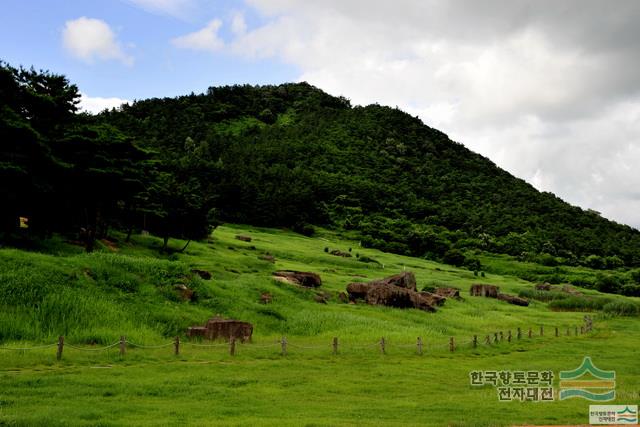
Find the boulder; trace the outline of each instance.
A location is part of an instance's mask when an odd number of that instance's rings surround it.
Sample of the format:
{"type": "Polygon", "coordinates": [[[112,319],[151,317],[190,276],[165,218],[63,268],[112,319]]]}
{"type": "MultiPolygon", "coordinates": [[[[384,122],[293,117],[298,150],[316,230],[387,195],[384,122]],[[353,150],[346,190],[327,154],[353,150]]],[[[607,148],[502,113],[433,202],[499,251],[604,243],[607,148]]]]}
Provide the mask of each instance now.
{"type": "Polygon", "coordinates": [[[191,338],[198,337],[204,338],[206,335],[207,328],[203,326],[196,326],[192,327],[189,327],[187,331],[187,336],[191,338]]]}
{"type": "Polygon", "coordinates": [[[439,287],[441,288],[436,288],[435,293],[436,295],[447,298],[460,298],[460,293],[459,289],[447,287],[439,287]]]}
{"type": "Polygon", "coordinates": [[[238,240],[246,242],[251,242],[252,240],[253,239],[249,236],[243,235],[237,235],[234,237],[238,240]]]}
{"type": "Polygon", "coordinates": [[[306,287],[313,287],[313,288],[321,286],[322,282],[320,277],[318,274],[310,272],[305,272],[286,270],[281,270],[272,273],[275,279],[286,283],[290,283],[295,284],[306,287]]]}
{"type": "Polygon", "coordinates": [[[447,298],[436,293],[434,293],[422,291],[420,294],[424,298],[428,301],[430,305],[435,306],[435,305],[439,306],[444,304],[445,303],[447,298]]]}
{"type": "Polygon", "coordinates": [[[223,339],[227,341],[233,338],[238,339],[242,342],[249,341],[251,340],[253,329],[253,325],[250,323],[232,319],[225,319],[218,317],[214,317],[207,322],[206,327],[205,338],[212,340],[223,339]]]}
{"type": "Polygon", "coordinates": [[[391,285],[409,289],[416,291],[416,280],[415,276],[413,272],[404,272],[399,274],[376,280],[369,282],[370,284],[374,284],[391,285]]]}
{"type": "Polygon", "coordinates": [[[349,296],[349,300],[354,301],[358,299],[365,299],[369,288],[369,284],[365,283],[358,282],[354,282],[347,285],[346,289],[349,296]]]}
{"type": "Polygon", "coordinates": [[[269,254],[259,255],[258,259],[269,262],[274,263],[275,263],[275,257],[272,255],[269,254]]]}
{"type": "Polygon", "coordinates": [[[183,284],[175,284],[174,288],[182,300],[186,301],[190,301],[192,300],[194,295],[194,291],[183,284]]]}
{"type": "Polygon", "coordinates": [[[212,276],[211,273],[205,270],[196,269],[192,269],[191,272],[198,275],[200,277],[205,280],[210,280],[212,276]]]}
{"type": "Polygon", "coordinates": [[[344,303],[348,303],[349,301],[349,296],[344,292],[340,292],[338,296],[339,300],[344,303]]]}
{"type": "Polygon", "coordinates": [[[484,297],[497,298],[499,291],[499,287],[493,285],[481,284],[472,284],[470,291],[471,296],[479,296],[484,297]]]}
{"type": "Polygon", "coordinates": [[[535,290],[542,291],[550,291],[551,289],[551,285],[548,283],[544,283],[542,284],[536,284],[535,286],[535,290]]]}
{"type": "Polygon", "coordinates": [[[271,294],[267,292],[263,293],[261,293],[260,298],[260,303],[265,304],[267,304],[271,303],[273,298],[271,294]]]}
{"type": "Polygon", "coordinates": [[[352,257],[351,253],[347,252],[344,252],[337,249],[335,249],[329,252],[331,255],[345,257],[352,257]]]}
{"type": "Polygon", "coordinates": [[[330,298],[330,294],[324,293],[319,293],[321,294],[316,294],[314,297],[314,301],[318,303],[325,304],[327,304],[330,298]]]}
{"type": "Polygon", "coordinates": [[[529,305],[529,301],[523,298],[517,296],[506,294],[498,294],[497,299],[508,302],[508,303],[520,306],[527,306],[529,305]]]}

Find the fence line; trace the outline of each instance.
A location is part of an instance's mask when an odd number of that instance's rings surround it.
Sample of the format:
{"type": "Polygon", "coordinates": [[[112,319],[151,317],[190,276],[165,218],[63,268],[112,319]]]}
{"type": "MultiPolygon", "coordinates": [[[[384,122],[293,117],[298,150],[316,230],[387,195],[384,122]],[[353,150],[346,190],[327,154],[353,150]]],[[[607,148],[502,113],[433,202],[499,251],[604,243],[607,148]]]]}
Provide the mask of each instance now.
{"type": "MultiPolygon", "coordinates": [[[[464,341],[453,336],[449,337],[448,343],[429,342],[421,337],[417,337],[415,344],[403,343],[394,344],[384,337],[374,343],[366,344],[352,344],[341,342],[337,336],[325,345],[302,345],[291,343],[284,337],[271,343],[252,344],[242,347],[243,350],[280,347],[280,354],[286,357],[289,348],[300,350],[319,350],[326,349],[336,355],[343,351],[371,349],[378,348],[381,354],[387,354],[388,349],[399,348],[404,349],[415,348],[416,354],[421,355],[426,352],[441,350],[453,353],[460,349],[465,348],[493,347],[505,341],[509,343],[521,341],[528,341],[534,337],[544,337],[544,326],[540,326],[538,334],[534,334],[533,328],[529,327],[526,335],[522,334],[522,330],[518,326],[516,334],[512,330],[492,332],[486,335],[473,335],[469,341],[464,341]]],[[[179,355],[181,347],[187,345],[198,348],[228,348],[230,356],[235,356],[237,348],[235,337],[227,343],[215,343],[205,344],[197,342],[181,342],[179,337],[175,337],[174,341],[168,343],[153,345],[135,343],[128,340],[123,336],[117,341],[107,346],[96,348],[90,348],[64,343],[64,337],[60,335],[58,342],[54,343],[20,348],[0,346],[0,350],[25,352],[33,350],[57,347],[56,354],[57,360],[61,359],[65,347],[75,350],[87,352],[96,352],[105,351],[119,346],[120,357],[124,357],[127,346],[144,350],[149,349],[159,349],[173,347],[175,355],[179,355]]],[[[577,336],[586,334],[592,331],[592,319],[585,317],[585,323],[579,326],[573,325],[560,328],[557,326],[552,330],[556,333],[547,336],[549,340],[554,340],[563,336],[577,336]],[[559,333],[566,328],[566,335],[559,333]]]]}

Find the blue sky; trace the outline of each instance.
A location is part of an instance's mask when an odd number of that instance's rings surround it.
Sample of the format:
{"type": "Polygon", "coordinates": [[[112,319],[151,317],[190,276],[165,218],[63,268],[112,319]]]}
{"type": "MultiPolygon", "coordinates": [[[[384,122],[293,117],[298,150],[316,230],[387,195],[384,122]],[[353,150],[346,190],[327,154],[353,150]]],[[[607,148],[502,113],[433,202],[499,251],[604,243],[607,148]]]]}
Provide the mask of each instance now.
{"type": "Polygon", "coordinates": [[[81,106],[91,112],[136,99],[204,92],[209,86],[240,83],[258,84],[306,81],[334,95],[346,96],[355,104],[377,103],[402,108],[543,191],[553,192],[572,204],[598,211],[607,217],[640,228],[640,87],[640,1],[616,0],[615,7],[602,0],[567,0],[552,2],[523,0],[52,0],[3,0],[0,18],[0,58],[14,65],[32,65],[66,75],[83,92],[81,106]]]}
{"type": "MultiPolygon", "coordinates": [[[[91,97],[115,97],[125,99],[137,99],[155,96],[173,96],[187,93],[205,91],[208,86],[239,83],[266,84],[295,80],[299,74],[296,67],[275,59],[253,59],[222,52],[206,52],[181,49],[171,44],[172,39],[199,29],[215,17],[227,22],[234,13],[242,12],[248,25],[260,25],[261,19],[241,2],[219,1],[201,2],[178,16],[155,9],[142,7],[133,2],[117,0],[92,1],[82,0],[4,0],[0,20],[0,58],[13,65],[33,66],[64,74],[86,94],[91,97]],[[125,53],[133,58],[133,64],[129,65],[117,60],[94,61],[89,63],[73,56],[63,45],[63,33],[66,22],[81,17],[100,19],[110,26],[125,53]]],[[[219,31],[221,39],[229,36],[228,24],[219,31]]]]}

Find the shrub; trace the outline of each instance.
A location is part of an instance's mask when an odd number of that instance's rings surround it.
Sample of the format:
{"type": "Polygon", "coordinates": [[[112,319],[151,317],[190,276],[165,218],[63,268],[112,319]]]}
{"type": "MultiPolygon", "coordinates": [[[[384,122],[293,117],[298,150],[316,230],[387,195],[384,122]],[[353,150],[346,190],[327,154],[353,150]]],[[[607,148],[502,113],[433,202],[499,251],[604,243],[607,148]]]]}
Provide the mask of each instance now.
{"type": "Polygon", "coordinates": [[[451,249],[446,252],[443,257],[443,262],[447,264],[452,265],[459,267],[465,263],[466,259],[463,253],[456,249],[451,249]]]}
{"type": "Polygon", "coordinates": [[[480,260],[476,258],[467,257],[464,262],[464,266],[470,270],[474,271],[478,271],[481,270],[482,266],[480,260]]]}
{"type": "Polygon", "coordinates": [[[329,247],[325,247],[324,250],[325,253],[328,253],[329,251],[329,247]]]}
{"type": "Polygon", "coordinates": [[[640,305],[634,303],[630,301],[614,301],[606,304],[603,308],[603,312],[610,315],[617,316],[636,316],[640,315],[640,305]]]}
{"type": "Polygon", "coordinates": [[[315,233],[315,229],[312,224],[304,223],[297,223],[292,228],[294,232],[301,234],[308,237],[313,236],[315,233]]]}
{"type": "Polygon", "coordinates": [[[365,256],[360,256],[359,258],[358,256],[358,261],[365,263],[371,263],[380,264],[378,261],[372,258],[365,256]]]}
{"type": "Polygon", "coordinates": [[[620,292],[621,288],[621,280],[617,276],[609,275],[602,275],[598,277],[596,283],[596,287],[600,292],[609,293],[616,293],[620,292]]]}
{"type": "Polygon", "coordinates": [[[640,297],[640,285],[629,284],[622,286],[621,292],[623,295],[640,297]]]}

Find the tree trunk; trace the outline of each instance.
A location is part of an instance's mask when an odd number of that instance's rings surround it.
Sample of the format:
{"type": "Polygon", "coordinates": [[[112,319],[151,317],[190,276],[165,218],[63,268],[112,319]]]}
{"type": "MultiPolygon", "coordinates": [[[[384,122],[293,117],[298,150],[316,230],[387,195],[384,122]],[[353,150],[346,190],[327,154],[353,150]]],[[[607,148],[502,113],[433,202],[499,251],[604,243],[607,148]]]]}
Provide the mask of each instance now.
{"type": "Polygon", "coordinates": [[[178,251],[181,253],[183,253],[185,251],[189,244],[191,240],[189,239],[186,243],[183,248],[178,251]]]}
{"type": "Polygon", "coordinates": [[[166,251],[168,246],[169,236],[165,236],[163,239],[163,245],[160,251],[160,252],[164,252],[166,251]]]}

